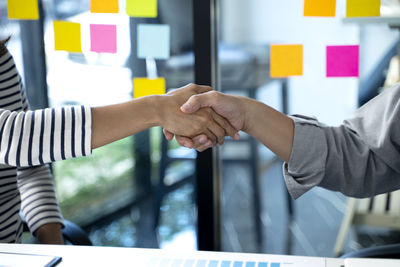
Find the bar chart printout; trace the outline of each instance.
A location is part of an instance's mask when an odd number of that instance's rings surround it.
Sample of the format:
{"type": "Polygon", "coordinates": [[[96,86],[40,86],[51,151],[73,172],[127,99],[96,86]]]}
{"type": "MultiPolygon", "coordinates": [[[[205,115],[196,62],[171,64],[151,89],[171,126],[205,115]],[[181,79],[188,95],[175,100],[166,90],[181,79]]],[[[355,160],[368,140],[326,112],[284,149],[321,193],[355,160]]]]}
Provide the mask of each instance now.
{"type": "MultiPolygon", "coordinates": [[[[147,267],[327,267],[325,258],[304,257],[290,256],[248,254],[232,253],[217,253],[219,254],[228,255],[228,257],[216,257],[216,254],[210,253],[209,257],[201,257],[191,258],[190,257],[185,258],[177,256],[177,258],[153,258],[148,261],[147,267]],[[231,258],[228,254],[232,254],[231,258]]],[[[340,265],[336,266],[340,267],[340,265]]]]}
{"type": "Polygon", "coordinates": [[[163,266],[174,267],[228,267],[270,267],[293,266],[297,266],[292,263],[287,263],[282,265],[278,262],[257,262],[247,261],[249,262],[241,261],[237,261],[221,260],[223,261],[215,260],[196,260],[190,259],[186,260],[178,259],[161,259],[163,260],[149,262],[148,267],[159,267],[163,266]]]}

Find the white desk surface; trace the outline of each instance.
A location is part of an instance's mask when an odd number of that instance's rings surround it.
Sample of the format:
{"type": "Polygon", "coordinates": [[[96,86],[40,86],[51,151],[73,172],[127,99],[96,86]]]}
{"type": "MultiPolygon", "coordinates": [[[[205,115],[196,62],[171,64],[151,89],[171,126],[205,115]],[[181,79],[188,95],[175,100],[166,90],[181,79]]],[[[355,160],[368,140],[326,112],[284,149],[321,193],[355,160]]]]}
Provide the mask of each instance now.
{"type": "MultiPolygon", "coordinates": [[[[99,266],[115,266],[174,267],[223,267],[227,266],[232,267],[240,266],[245,267],[249,266],[276,267],[340,267],[344,265],[344,260],[327,258],[290,256],[259,254],[236,253],[214,252],[183,252],[153,249],[124,248],[108,247],[40,245],[14,244],[0,244],[0,252],[19,253],[61,256],[63,261],[56,267],[99,266]],[[267,265],[258,263],[268,263],[267,265]]],[[[0,266],[2,265],[0,256],[0,266]]],[[[30,266],[29,263],[25,266],[30,266]]]]}

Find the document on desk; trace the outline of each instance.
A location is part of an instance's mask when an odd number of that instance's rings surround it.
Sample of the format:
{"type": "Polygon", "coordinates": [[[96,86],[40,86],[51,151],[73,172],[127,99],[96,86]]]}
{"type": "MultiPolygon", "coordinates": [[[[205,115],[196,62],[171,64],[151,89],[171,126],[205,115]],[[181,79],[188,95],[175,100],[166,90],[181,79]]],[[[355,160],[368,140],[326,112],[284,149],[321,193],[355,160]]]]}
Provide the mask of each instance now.
{"type": "Polygon", "coordinates": [[[0,267],[52,267],[57,265],[61,261],[60,257],[44,255],[28,254],[18,253],[14,253],[0,252],[0,267]]]}
{"type": "Polygon", "coordinates": [[[240,253],[208,252],[200,252],[190,255],[190,253],[185,256],[181,255],[167,254],[163,257],[155,257],[147,261],[143,266],[148,267],[162,267],[166,266],[171,267],[344,267],[343,259],[331,259],[320,257],[307,257],[295,256],[273,255],[240,253]]]}

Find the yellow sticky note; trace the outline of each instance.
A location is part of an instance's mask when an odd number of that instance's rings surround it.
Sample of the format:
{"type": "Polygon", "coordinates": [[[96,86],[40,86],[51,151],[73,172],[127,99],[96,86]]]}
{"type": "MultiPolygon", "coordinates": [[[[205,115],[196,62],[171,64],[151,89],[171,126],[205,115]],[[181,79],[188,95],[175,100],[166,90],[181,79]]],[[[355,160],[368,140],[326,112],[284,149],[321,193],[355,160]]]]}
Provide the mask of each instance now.
{"type": "Polygon", "coordinates": [[[293,76],[298,76],[303,74],[303,45],[271,45],[270,52],[270,76],[274,78],[286,77],[293,76]]]}
{"type": "Polygon", "coordinates": [[[163,78],[150,79],[148,78],[134,78],[133,80],[134,94],[134,98],[137,98],[150,95],[158,95],[165,94],[166,90],[165,79],[163,78]]]}
{"type": "Polygon", "coordinates": [[[7,1],[8,13],[8,18],[11,19],[36,20],[39,19],[38,3],[37,1],[39,0],[9,0],[7,1]]]}
{"type": "Polygon", "coordinates": [[[381,1],[379,0],[347,0],[346,13],[346,17],[373,17],[380,16],[380,9],[381,1]]]}
{"type": "Polygon", "coordinates": [[[153,18],[157,17],[157,0],[126,0],[126,11],[129,16],[134,17],[148,17],[153,18]]]}
{"type": "Polygon", "coordinates": [[[75,23],[63,21],[53,21],[54,28],[55,50],[61,50],[71,52],[82,52],[81,45],[81,28],[79,23],[75,23]]]}
{"type": "Polygon", "coordinates": [[[325,17],[333,17],[335,16],[336,6],[336,0],[304,0],[304,16],[325,17]]]}
{"type": "Polygon", "coordinates": [[[118,0],[91,0],[90,5],[90,11],[93,13],[118,13],[119,11],[119,9],[118,0]]]}

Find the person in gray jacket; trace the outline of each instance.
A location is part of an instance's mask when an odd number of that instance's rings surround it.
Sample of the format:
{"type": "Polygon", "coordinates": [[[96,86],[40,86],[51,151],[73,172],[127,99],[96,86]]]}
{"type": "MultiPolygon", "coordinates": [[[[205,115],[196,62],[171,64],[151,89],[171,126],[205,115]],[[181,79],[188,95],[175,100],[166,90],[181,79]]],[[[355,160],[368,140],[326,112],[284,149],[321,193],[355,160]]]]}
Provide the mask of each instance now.
{"type": "MultiPolygon", "coordinates": [[[[400,84],[389,88],[357,110],[352,118],[345,120],[342,125],[335,127],[326,126],[314,118],[299,115],[287,116],[262,103],[252,99],[220,93],[213,91],[192,96],[180,109],[187,113],[194,112],[202,107],[209,107],[227,119],[238,130],[244,131],[257,139],[285,161],[283,169],[286,184],[292,197],[296,199],[315,186],[319,186],[355,197],[368,197],[382,193],[396,190],[400,188],[400,84]]],[[[200,151],[207,149],[211,144],[204,135],[190,139],[177,135],[178,142],[183,146],[194,147],[200,151]]],[[[164,130],[167,139],[171,139],[174,135],[164,130]]]]}

